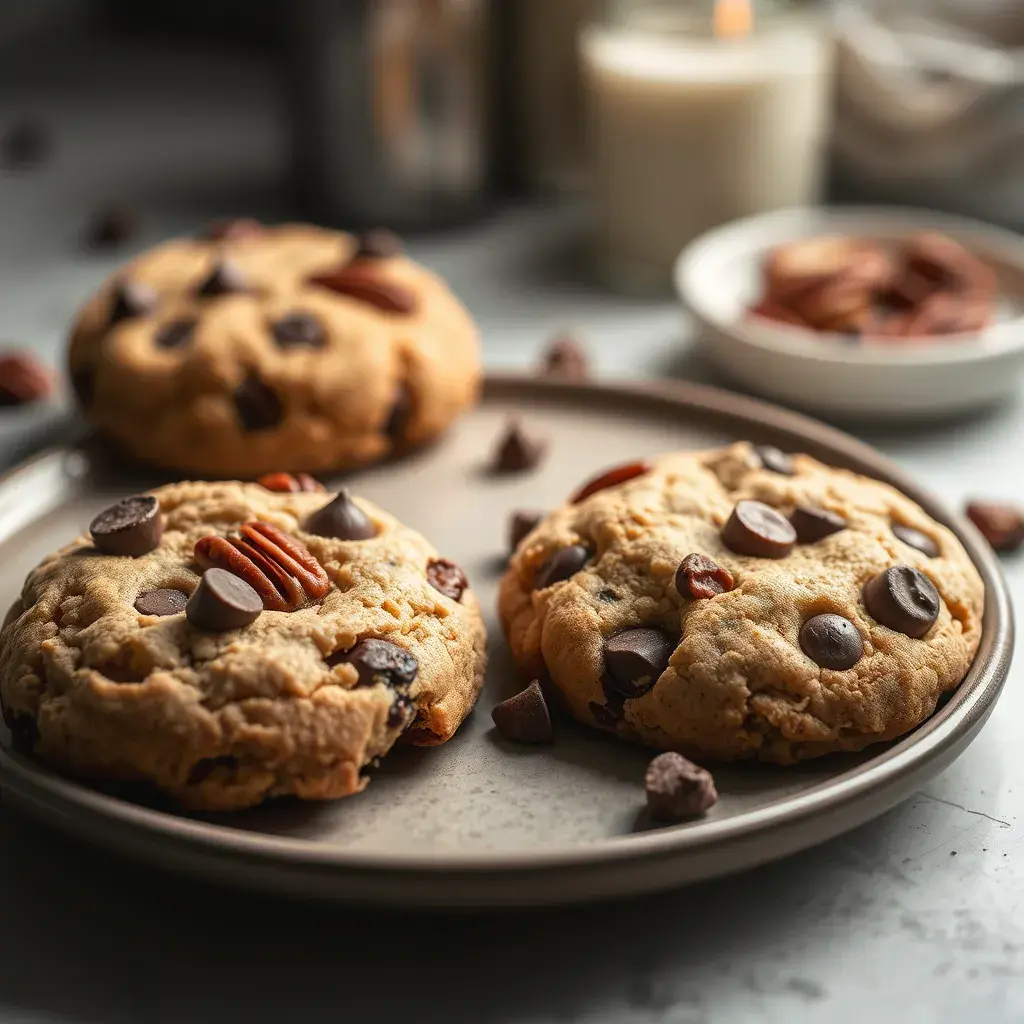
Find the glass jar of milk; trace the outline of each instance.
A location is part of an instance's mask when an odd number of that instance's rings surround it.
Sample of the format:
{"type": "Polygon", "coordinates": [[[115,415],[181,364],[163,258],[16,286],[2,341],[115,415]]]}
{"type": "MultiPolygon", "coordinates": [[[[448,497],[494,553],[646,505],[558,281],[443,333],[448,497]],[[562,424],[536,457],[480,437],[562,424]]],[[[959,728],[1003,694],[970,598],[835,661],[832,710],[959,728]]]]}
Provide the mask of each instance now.
{"type": "Polygon", "coordinates": [[[600,19],[584,27],[580,41],[588,109],[590,157],[597,217],[598,262],[602,275],[617,289],[648,294],[669,288],[673,263],[683,247],[704,231],[738,217],[816,201],[822,179],[831,95],[832,38],[823,19],[801,5],[749,0],[611,0],[600,19]]]}

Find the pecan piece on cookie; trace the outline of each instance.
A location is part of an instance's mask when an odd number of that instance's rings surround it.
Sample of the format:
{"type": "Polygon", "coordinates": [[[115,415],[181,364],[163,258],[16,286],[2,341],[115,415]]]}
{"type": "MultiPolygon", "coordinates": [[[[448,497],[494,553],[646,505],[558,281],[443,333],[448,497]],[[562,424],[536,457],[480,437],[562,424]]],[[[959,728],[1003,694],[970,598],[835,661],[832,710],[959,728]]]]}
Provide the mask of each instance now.
{"type": "Polygon", "coordinates": [[[244,524],[240,529],[241,537],[226,538],[215,536],[201,538],[195,545],[195,557],[204,570],[215,567],[224,569],[238,576],[250,585],[260,596],[267,610],[293,611],[325,595],[330,585],[326,573],[308,550],[299,541],[268,523],[258,521],[244,524]]]}
{"type": "Polygon", "coordinates": [[[270,491],[280,493],[299,493],[303,492],[316,493],[323,492],[326,488],[310,474],[302,473],[293,474],[280,472],[265,474],[256,481],[261,486],[270,491]]]}

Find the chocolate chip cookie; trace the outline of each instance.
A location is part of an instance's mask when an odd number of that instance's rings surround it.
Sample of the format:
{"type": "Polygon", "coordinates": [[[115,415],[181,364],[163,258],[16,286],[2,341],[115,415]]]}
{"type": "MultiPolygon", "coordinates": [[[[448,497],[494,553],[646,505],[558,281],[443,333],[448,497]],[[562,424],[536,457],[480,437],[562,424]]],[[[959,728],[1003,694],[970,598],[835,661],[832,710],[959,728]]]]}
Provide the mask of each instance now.
{"type": "Polygon", "coordinates": [[[0,633],[0,701],[16,748],[69,775],[85,779],[151,782],[188,808],[217,810],[245,807],[280,794],[323,800],[359,792],[368,781],[362,771],[400,739],[419,745],[439,744],[452,736],[475,702],[485,666],[485,632],[476,598],[460,568],[437,553],[423,537],[364,500],[310,490],[278,473],[267,484],[180,483],[122,501],[96,517],[89,532],[45,560],[30,574],[0,633]]]}
{"type": "Polygon", "coordinates": [[[671,455],[613,470],[589,484],[521,539],[500,589],[500,614],[514,656],[532,676],[546,676],[570,713],[581,721],[651,746],[716,759],[754,758],[784,763],[895,738],[930,716],[940,695],[958,685],[972,662],[981,636],[984,590],[977,571],[954,535],[890,486],[771,448],[741,443],[722,450],[671,455]]]}
{"type": "Polygon", "coordinates": [[[180,471],[215,477],[254,477],[274,470],[321,471],[367,463],[436,438],[475,399],[479,375],[477,331],[466,311],[440,279],[402,255],[396,238],[378,231],[359,238],[311,226],[263,227],[253,220],[218,224],[206,237],[177,239],[155,248],[122,267],[80,311],[73,329],[69,357],[71,379],[88,419],[136,458],[180,471]]]}

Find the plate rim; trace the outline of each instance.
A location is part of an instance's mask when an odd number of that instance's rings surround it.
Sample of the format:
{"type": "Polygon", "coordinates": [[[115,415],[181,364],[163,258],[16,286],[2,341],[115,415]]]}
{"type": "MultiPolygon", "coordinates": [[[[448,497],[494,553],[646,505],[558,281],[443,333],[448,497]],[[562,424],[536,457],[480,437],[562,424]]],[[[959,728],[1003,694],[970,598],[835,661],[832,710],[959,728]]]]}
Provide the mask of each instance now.
{"type": "MultiPolygon", "coordinates": [[[[872,476],[896,486],[956,533],[987,586],[982,641],[968,674],[943,707],[913,731],[838,778],[830,777],[799,793],[730,818],[599,839],[584,845],[465,852],[391,853],[346,850],[309,839],[269,835],[207,820],[197,820],[134,804],[57,775],[0,744],[0,786],[45,817],[69,818],[72,831],[88,832],[90,826],[106,824],[192,848],[195,854],[219,859],[237,857],[283,871],[326,868],[386,878],[405,875],[451,880],[451,876],[524,876],[693,855],[762,835],[783,833],[807,820],[888,796],[888,807],[902,799],[889,793],[912,781],[934,762],[951,761],[977,734],[1003,689],[1013,652],[1014,621],[1008,592],[997,558],[971,523],[915,481],[900,466],[862,441],[817,420],[756,399],[688,381],[614,383],[601,381],[567,382],[514,373],[489,373],[483,391],[491,397],[563,397],[653,402],[692,413],[707,412],[747,427],[752,433],[785,434],[840,455],[845,463],[870,467],[872,476]]],[[[46,449],[0,475],[0,496],[18,474],[47,458],[62,457],[75,448],[59,446],[46,449]]],[[[841,825],[816,842],[845,830],[841,825]]],[[[850,826],[875,816],[869,811],[850,826]]],[[[568,892],[556,902],[575,898],[568,892]]]]}

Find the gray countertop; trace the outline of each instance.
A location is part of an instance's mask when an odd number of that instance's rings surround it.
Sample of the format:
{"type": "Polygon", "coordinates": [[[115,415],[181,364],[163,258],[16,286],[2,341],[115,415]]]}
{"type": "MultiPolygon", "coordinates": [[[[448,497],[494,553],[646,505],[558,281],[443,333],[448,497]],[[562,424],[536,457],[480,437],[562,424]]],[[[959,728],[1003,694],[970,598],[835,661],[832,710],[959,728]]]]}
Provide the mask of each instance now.
{"type": "MultiPolygon", "coordinates": [[[[0,1018],[26,1022],[314,1021],[705,1022],[899,1021],[908,1024],[976,1020],[992,1024],[1024,1020],[1024,864],[1022,860],[1024,667],[1017,664],[989,725],[963,757],[925,789],[882,818],[824,846],[753,872],[664,895],[612,905],[496,916],[414,916],[297,904],[223,891],[129,865],[48,832],[0,805],[0,1018]]],[[[117,50],[62,60],[54,40],[49,73],[26,64],[0,74],[0,126],[18,111],[39,111],[53,124],[58,146],[53,162],[37,172],[0,177],[0,337],[32,345],[55,362],[70,313],[117,261],[81,253],[76,241],[91,206],[114,198],[138,204],[148,217],[141,245],[229,212],[281,217],[282,150],[273,92],[259,64],[163,51],[140,58],[117,50]],[[127,65],[135,65],[130,94],[111,85],[127,65]]],[[[593,287],[572,257],[581,220],[571,211],[523,207],[498,213],[487,224],[412,244],[413,253],[446,274],[482,324],[486,359],[491,367],[525,366],[551,330],[569,324],[587,336],[602,375],[715,377],[695,353],[674,304],[625,301],[593,287]]],[[[965,421],[904,431],[856,429],[954,505],[973,493],[1024,498],[1024,405],[1016,403],[965,421]]],[[[7,460],[62,427],[62,405],[0,415],[0,456],[7,460]]],[[[1024,560],[1005,564],[1015,598],[1024,593],[1024,560]]]]}

